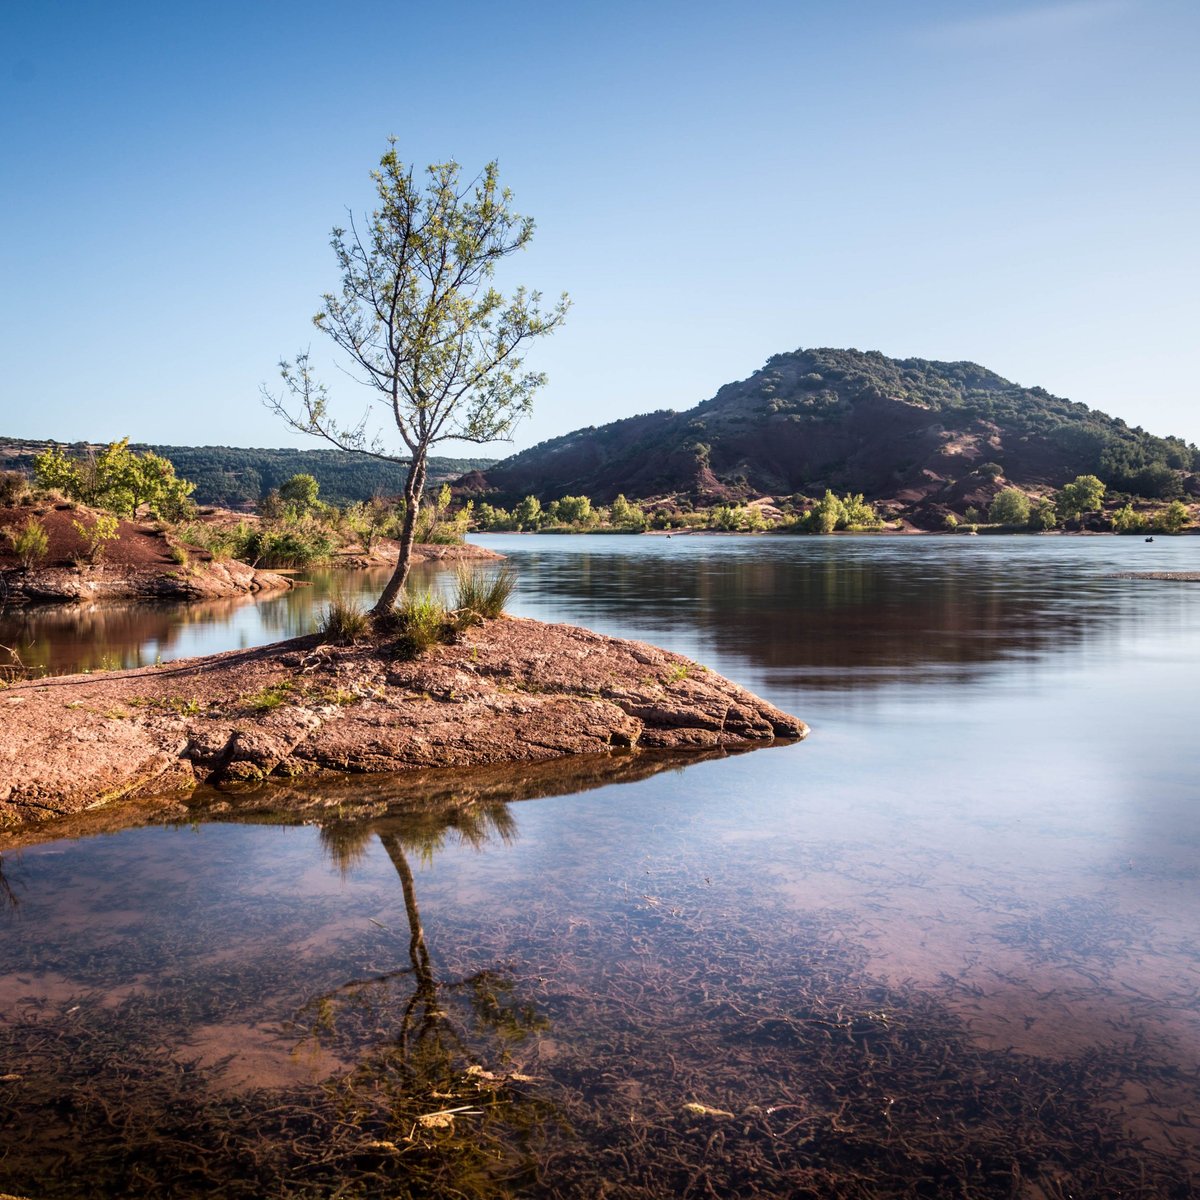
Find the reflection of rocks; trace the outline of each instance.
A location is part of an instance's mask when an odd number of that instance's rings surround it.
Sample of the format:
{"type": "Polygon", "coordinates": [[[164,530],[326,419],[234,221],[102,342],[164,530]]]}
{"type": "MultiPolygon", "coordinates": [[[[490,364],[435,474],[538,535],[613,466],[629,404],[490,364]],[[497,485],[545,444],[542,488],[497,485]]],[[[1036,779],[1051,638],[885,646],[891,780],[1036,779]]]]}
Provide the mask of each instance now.
{"type": "Polygon", "coordinates": [[[805,724],[692,662],[646,644],[608,638],[569,626],[504,618],[473,629],[456,645],[436,649],[414,662],[397,661],[388,645],[340,649],[318,645],[315,638],[111,675],[44,680],[15,685],[0,696],[0,822],[16,825],[92,808],[122,797],[188,791],[199,782],[248,782],[268,777],[387,772],[542,761],[572,755],[598,755],[629,748],[719,750],[805,736],[805,724]]]}
{"type": "MultiPolygon", "coordinates": [[[[232,621],[237,610],[256,601],[250,594],[235,597],[186,603],[154,603],[127,601],[29,606],[6,609],[0,615],[0,643],[16,647],[26,667],[53,674],[148,665],[159,655],[169,654],[183,636],[194,626],[232,621]]],[[[303,593],[297,590],[278,597],[285,605],[303,593]]],[[[269,604],[259,609],[264,615],[272,611],[269,604]]]]}
{"type": "Polygon", "coordinates": [[[258,789],[233,796],[212,788],[200,788],[186,802],[191,816],[230,815],[240,820],[269,815],[275,822],[285,813],[307,821],[334,812],[342,819],[357,823],[367,819],[404,813],[406,820],[420,813],[442,821],[451,820],[454,812],[473,811],[477,806],[579,793],[601,787],[640,781],[656,774],[738,751],[734,748],[707,750],[625,751],[611,754],[574,756],[538,762],[509,763],[451,771],[440,769],[420,770],[370,778],[270,781],[258,789]]]}
{"type": "Polygon", "coordinates": [[[39,824],[21,826],[0,835],[4,849],[14,849],[68,837],[88,837],[168,821],[208,820],[282,823],[290,817],[300,824],[320,820],[323,841],[367,840],[389,820],[423,821],[460,828],[463,821],[472,820],[479,807],[570,794],[649,778],[658,773],[741,752],[736,747],[710,750],[629,751],[453,770],[433,769],[378,776],[297,780],[274,779],[231,793],[203,785],[187,796],[132,799],[39,824]]]}

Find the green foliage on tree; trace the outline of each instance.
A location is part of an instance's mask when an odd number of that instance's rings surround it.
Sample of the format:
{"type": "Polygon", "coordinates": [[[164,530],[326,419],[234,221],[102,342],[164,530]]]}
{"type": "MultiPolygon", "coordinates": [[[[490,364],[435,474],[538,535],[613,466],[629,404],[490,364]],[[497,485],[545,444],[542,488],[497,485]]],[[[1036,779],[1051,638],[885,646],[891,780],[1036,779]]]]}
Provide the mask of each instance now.
{"type": "Polygon", "coordinates": [[[637,530],[644,530],[647,525],[647,518],[642,508],[629,502],[623,493],[617,496],[610,507],[609,519],[612,525],[616,527],[637,530]]]}
{"type": "Polygon", "coordinates": [[[299,473],[292,476],[281,484],[278,490],[279,497],[285,504],[300,514],[313,510],[318,505],[319,484],[311,474],[299,473]]]}
{"type": "Polygon", "coordinates": [[[374,498],[368,501],[356,503],[347,507],[344,514],[344,523],[346,528],[358,541],[364,553],[370,553],[377,539],[382,536],[388,536],[395,528],[396,515],[393,507],[381,498],[374,498]]]}
{"type": "Polygon", "coordinates": [[[1162,510],[1155,514],[1154,525],[1156,530],[1170,534],[1176,534],[1182,531],[1190,522],[1190,514],[1187,506],[1181,500],[1174,500],[1162,510]]]}
{"type": "Polygon", "coordinates": [[[804,528],[813,533],[829,534],[838,528],[839,524],[845,525],[846,513],[845,507],[832,491],[827,489],[823,497],[804,517],[802,523],[804,528]]]}
{"type": "Polygon", "coordinates": [[[540,502],[536,496],[526,495],[517,505],[513,511],[513,515],[517,528],[521,530],[535,530],[540,527],[545,515],[540,502]]]}
{"type": "Polygon", "coordinates": [[[837,530],[878,528],[882,522],[870,504],[866,503],[862,494],[847,494],[839,498],[828,488],[821,500],[800,519],[799,527],[808,533],[831,533],[837,530]]]}
{"type": "Polygon", "coordinates": [[[716,505],[707,512],[707,523],[710,528],[727,531],[742,532],[758,532],[766,529],[768,525],[760,507],[752,505],[739,506],[735,505],[716,505]]]}
{"type": "MultiPolygon", "coordinates": [[[[446,439],[485,443],[505,438],[529,408],[544,375],[523,370],[524,345],[561,325],[569,304],[565,294],[553,308],[543,310],[539,293],[519,288],[507,299],[491,284],[496,264],[526,246],[534,234],[534,221],[511,210],[511,193],[499,183],[497,163],[489,163],[475,179],[463,182],[457,162],[430,165],[423,182],[398,159],[393,139],[373,175],[379,206],[359,225],[352,216],[349,229],[335,228],[330,239],[341,274],[340,292],[326,294],[313,322],[341,351],[408,451],[404,516],[397,567],[372,611],[378,617],[389,615],[407,578],[431,447],[446,439]]],[[[406,460],[389,452],[382,430],[365,416],[346,424],[333,415],[330,395],[311,370],[307,352],[280,364],[285,391],[278,396],[264,388],[264,398],[292,427],[323,438],[340,448],[397,462],[406,460]]]]}
{"type": "Polygon", "coordinates": [[[96,452],[80,456],[69,456],[53,443],[34,459],[35,478],[42,488],[58,490],[71,499],[123,516],[133,517],[143,505],[168,520],[178,520],[188,515],[193,484],[176,476],[174,465],[169,460],[150,451],[139,454],[130,449],[127,437],[96,452]]]}
{"type": "Polygon", "coordinates": [[[491,532],[511,530],[516,528],[516,522],[512,513],[501,507],[495,507],[487,503],[481,503],[477,508],[475,514],[476,527],[483,531],[491,532]]]}
{"type": "Polygon", "coordinates": [[[1038,502],[1033,506],[1029,519],[1029,528],[1034,531],[1044,532],[1056,528],[1058,521],[1055,505],[1051,501],[1043,500],[1038,502]]]}
{"type": "Polygon", "coordinates": [[[1106,489],[1104,483],[1093,474],[1079,475],[1074,481],[1065,485],[1055,494],[1055,505],[1058,515],[1063,519],[1069,519],[1084,513],[1098,510],[1102,502],[1106,489]]]}
{"type": "Polygon", "coordinates": [[[844,525],[838,527],[850,529],[865,529],[876,528],[883,523],[875,512],[873,506],[865,502],[862,492],[854,494],[847,494],[842,497],[842,506],[844,514],[844,525]]]}
{"type": "Polygon", "coordinates": [[[563,496],[546,507],[546,518],[548,522],[567,525],[588,526],[595,524],[597,519],[591,500],[586,496],[563,496]]]}
{"type": "Polygon", "coordinates": [[[1030,500],[1020,489],[1010,487],[1000,491],[993,500],[989,509],[989,521],[994,524],[1012,527],[1024,527],[1028,525],[1031,514],[1030,500]]]}

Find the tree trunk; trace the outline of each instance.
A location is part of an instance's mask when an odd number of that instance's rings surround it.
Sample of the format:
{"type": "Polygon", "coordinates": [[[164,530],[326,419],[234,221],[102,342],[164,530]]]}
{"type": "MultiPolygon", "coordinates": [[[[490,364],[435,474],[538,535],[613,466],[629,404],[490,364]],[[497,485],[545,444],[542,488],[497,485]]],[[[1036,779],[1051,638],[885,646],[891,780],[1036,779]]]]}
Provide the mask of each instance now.
{"type": "Polygon", "coordinates": [[[377,618],[386,617],[391,613],[404,586],[409,572],[419,507],[424,488],[426,469],[426,452],[423,448],[412,460],[405,486],[405,514],[400,541],[398,561],[392,575],[370,614],[377,618]]]}

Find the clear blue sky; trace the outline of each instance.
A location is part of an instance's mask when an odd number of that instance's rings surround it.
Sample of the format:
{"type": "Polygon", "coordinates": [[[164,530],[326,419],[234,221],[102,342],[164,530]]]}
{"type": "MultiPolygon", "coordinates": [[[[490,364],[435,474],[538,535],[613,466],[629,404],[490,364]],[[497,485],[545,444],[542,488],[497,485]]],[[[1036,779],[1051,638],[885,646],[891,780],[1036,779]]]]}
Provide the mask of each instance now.
{"type": "MultiPolygon", "coordinates": [[[[569,324],[530,356],[552,378],[514,445],[657,407],[686,408],[757,369],[770,354],[803,346],[853,346],[899,356],[975,360],[1009,378],[1087,403],[1150,429],[1200,442],[1200,144],[1200,6],[1192,0],[1038,0],[683,3],[329,3],[0,0],[0,219],[0,434],[243,445],[304,445],[259,404],[258,385],[276,380],[276,361],[311,343],[315,360],[328,361],[310,315],[337,280],[328,229],[373,200],[368,174],[394,133],[401,156],[420,165],[453,157],[473,171],[493,156],[538,233],[506,278],[574,298],[569,324]]],[[[328,379],[356,413],[364,399],[332,369],[328,379]]]]}

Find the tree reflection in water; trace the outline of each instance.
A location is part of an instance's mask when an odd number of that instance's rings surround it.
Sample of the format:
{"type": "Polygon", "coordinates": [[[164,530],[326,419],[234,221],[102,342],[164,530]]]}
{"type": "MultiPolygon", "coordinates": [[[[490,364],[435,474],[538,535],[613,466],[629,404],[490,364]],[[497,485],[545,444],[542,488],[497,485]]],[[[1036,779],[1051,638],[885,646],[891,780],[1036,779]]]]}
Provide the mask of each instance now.
{"type": "Polygon", "coordinates": [[[5,872],[3,855],[0,853],[0,909],[9,908],[15,910],[19,905],[19,900],[5,872]]]}
{"type": "Polygon", "coordinates": [[[296,1018],[301,1048],[317,1048],[353,1065],[326,1085],[342,1122],[362,1132],[361,1152],[404,1154],[406,1177],[415,1172],[435,1193],[494,1196],[532,1176],[533,1162],[524,1149],[533,1134],[554,1120],[554,1108],[536,1094],[535,1080],[512,1069],[511,1047],[549,1026],[531,1003],[521,1000],[511,968],[493,965],[458,978],[440,978],[422,924],[410,854],[427,863],[450,841],[479,848],[495,838],[508,843],[515,834],[515,823],[506,804],[485,802],[454,810],[392,817],[367,824],[332,824],[321,827],[322,843],[344,872],[368,852],[370,839],[377,836],[400,880],[407,924],[404,964],[344,983],[307,1001],[296,1018]]]}

